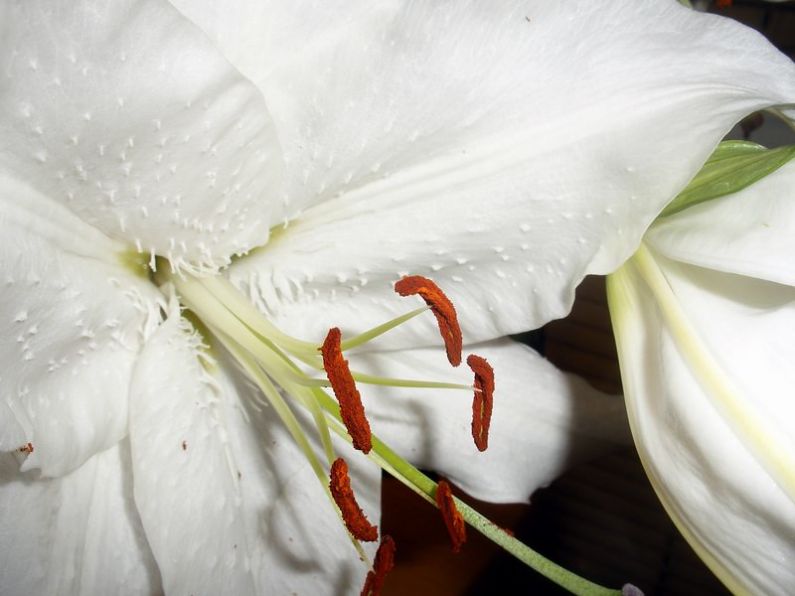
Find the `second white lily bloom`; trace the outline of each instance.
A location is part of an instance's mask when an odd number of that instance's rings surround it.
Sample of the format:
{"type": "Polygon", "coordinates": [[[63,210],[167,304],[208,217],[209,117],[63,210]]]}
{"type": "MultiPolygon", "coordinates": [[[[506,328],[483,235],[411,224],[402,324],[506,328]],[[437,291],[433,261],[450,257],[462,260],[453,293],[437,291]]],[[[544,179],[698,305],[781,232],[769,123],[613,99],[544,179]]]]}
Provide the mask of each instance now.
{"type": "Polygon", "coordinates": [[[699,555],[733,592],[752,594],[787,594],[795,583],[795,401],[795,260],[795,164],[791,163],[739,193],[697,205],[658,221],[648,232],[641,251],[610,279],[610,307],[616,333],[629,417],[639,453],[655,490],[677,526],[699,555]]]}

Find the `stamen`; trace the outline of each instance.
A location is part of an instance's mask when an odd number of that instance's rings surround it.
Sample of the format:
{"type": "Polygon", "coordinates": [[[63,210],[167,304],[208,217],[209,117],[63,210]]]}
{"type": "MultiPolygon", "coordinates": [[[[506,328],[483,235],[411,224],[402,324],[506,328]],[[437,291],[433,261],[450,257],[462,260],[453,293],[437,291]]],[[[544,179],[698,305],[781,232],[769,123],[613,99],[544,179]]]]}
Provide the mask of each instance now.
{"type": "Polygon", "coordinates": [[[361,592],[361,596],[379,596],[387,574],[394,566],[394,558],[396,547],[394,540],[388,535],[384,535],[376,553],[372,570],[368,572],[363,588],[361,592]]]}
{"type": "Polygon", "coordinates": [[[19,448],[18,449],[19,452],[24,453],[29,455],[29,454],[33,453],[34,449],[34,447],[32,443],[31,442],[27,442],[27,443],[19,448]]]}
{"type": "Polygon", "coordinates": [[[330,491],[341,512],[344,523],[353,537],[359,540],[371,542],[377,540],[378,536],[377,527],[371,524],[356,501],[351,485],[346,462],[341,458],[337,458],[332,464],[330,472],[330,491]]]}
{"type": "Polygon", "coordinates": [[[474,385],[475,389],[473,402],[472,435],[477,448],[482,452],[486,450],[488,446],[489,429],[491,420],[493,405],[493,394],[495,386],[493,369],[485,358],[472,354],[467,357],[467,363],[475,375],[474,385]]]}
{"type": "Polygon", "coordinates": [[[466,539],[466,528],[464,520],[457,508],[454,501],[449,483],[443,480],[440,480],[436,489],[435,497],[436,503],[439,508],[448,531],[452,544],[452,549],[454,553],[458,553],[466,539]]]}
{"type": "Polygon", "coordinates": [[[323,366],[338,402],[340,406],[341,416],[353,442],[353,446],[367,454],[371,449],[371,431],[360,396],[349,368],[348,363],[343,357],[341,349],[341,331],[337,327],[330,329],[321,349],[323,360],[323,366]]]}
{"type": "MultiPolygon", "coordinates": [[[[379,466],[431,503],[437,502],[445,517],[445,522],[454,532],[454,546],[460,548],[465,536],[464,519],[481,533],[521,561],[572,593],[617,593],[572,574],[510,536],[466,504],[452,498],[449,487],[443,482],[438,485],[375,437],[369,435],[369,428],[350,370],[341,355],[341,334],[338,329],[330,332],[321,358],[316,344],[282,345],[282,335],[272,335],[261,316],[252,309],[251,316],[237,312],[236,306],[213,294],[201,280],[173,272],[169,275],[166,267],[157,267],[166,274],[160,282],[172,281],[179,295],[182,304],[193,311],[258,386],[277,412],[308,461],[329,499],[333,501],[329,484],[328,468],[324,469],[301,426],[285,400],[288,396],[312,412],[313,417],[325,414],[328,424],[318,424],[318,430],[323,435],[332,430],[345,440],[354,441],[348,428],[354,425],[344,423],[341,404],[314,383],[301,384],[295,378],[301,374],[301,369],[287,352],[318,370],[322,359],[333,388],[340,385],[338,376],[342,376],[352,390],[372,448],[368,454],[379,466]]],[[[385,573],[393,566],[395,548],[391,538],[384,536],[376,557],[373,572],[369,574],[362,595],[376,596],[382,588],[385,573]]],[[[351,539],[363,561],[367,558],[359,542],[351,535],[351,539]]],[[[32,453],[34,444],[28,443],[17,448],[22,452],[32,453]]],[[[335,455],[326,453],[333,464],[335,455]]],[[[331,442],[322,436],[324,445],[331,442]]]]}
{"type": "Polygon", "coordinates": [[[431,309],[437,320],[438,326],[446,348],[448,360],[454,366],[458,366],[461,362],[462,354],[462,335],[455,309],[452,303],[440,288],[432,280],[417,275],[404,277],[394,284],[396,292],[403,296],[419,294],[431,309]]]}

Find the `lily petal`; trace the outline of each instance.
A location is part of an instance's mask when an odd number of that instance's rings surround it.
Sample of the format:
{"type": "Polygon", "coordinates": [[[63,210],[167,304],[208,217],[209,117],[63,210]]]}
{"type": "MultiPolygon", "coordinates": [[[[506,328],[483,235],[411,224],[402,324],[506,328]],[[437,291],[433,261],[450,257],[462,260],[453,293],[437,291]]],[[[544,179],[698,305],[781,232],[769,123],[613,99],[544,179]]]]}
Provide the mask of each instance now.
{"type": "Polygon", "coordinates": [[[795,162],[790,162],[772,174],[737,193],[706,202],[658,221],[648,230],[647,241],[660,253],[675,260],[725,272],[734,273],[795,286],[795,171],[795,162]]]}
{"type": "MultiPolygon", "coordinates": [[[[374,432],[415,465],[441,472],[474,496],[494,502],[526,502],[532,492],[550,482],[571,465],[592,458],[629,442],[624,406],[619,398],[603,394],[591,388],[582,379],[562,373],[531,349],[521,344],[505,339],[466,348],[488,360],[494,369],[496,386],[488,450],[480,453],[471,437],[472,393],[458,390],[397,388],[375,385],[359,385],[374,432]]],[[[352,355],[351,362],[356,369],[379,375],[416,379],[472,383],[471,372],[450,368],[442,349],[417,349],[352,355]]]]}
{"type": "Polygon", "coordinates": [[[4,4],[0,12],[0,55],[4,57],[0,95],[0,169],[30,182],[42,193],[110,236],[142,250],[170,257],[173,263],[212,266],[228,262],[229,256],[265,242],[272,220],[282,221],[280,195],[281,155],[263,98],[215,49],[207,38],[166,2],[124,0],[103,6],[89,0],[53,4],[45,0],[4,4]]]}
{"type": "Polygon", "coordinates": [[[740,593],[786,593],[795,583],[793,567],[795,523],[795,413],[790,394],[795,378],[792,365],[795,351],[789,332],[795,325],[795,288],[678,263],[648,251],[659,272],[662,291],[653,292],[641,276],[642,269],[634,260],[610,277],[609,290],[630,422],[641,459],[660,499],[687,540],[730,590],[740,593]]]}
{"type": "MultiPolygon", "coordinates": [[[[462,324],[468,341],[485,340],[534,327],[568,312],[575,287],[585,274],[610,272],[630,255],[655,215],[691,178],[726,131],[749,111],[795,100],[795,66],[756,33],[724,18],[693,13],[667,0],[613,2],[511,2],[485,6],[474,2],[394,3],[307,3],[296,13],[294,3],[271,2],[260,14],[267,20],[243,25],[238,20],[252,16],[245,1],[239,11],[202,2],[182,2],[179,7],[205,30],[234,61],[246,52],[258,56],[239,66],[266,94],[285,153],[289,201],[295,217],[269,246],[234,266],[231,277],[257,300],[261,309],[292,334],[319,339],[332,323],[347,331],[357,324],[377,324],[401,310],[385,298],[401,273],[427,275],[448,289],[454,302],[470,314],[462,324]]],[[[400,328],[386,339],[394,348],[431,342],[431,325],[400,328]]]]}
{"type": "Polygon", "coordinates": [[[3,364],[0,401],[6,414],[0,417],[0,451],[15,451],[30,442],[22,470],[40,469],[44,476],[62,475],[78,467],[92,455],[115,444],[126,434],[128,389],[134,362],[148,328],[157,321],[157,293],[154,286],[121,265],[121,247],[62,207],[19,182],[0,176],[0,271],[3,281],[3,298],[0,304],[0,360],[3,364]]]}
{"type": "Polygon", "coordinates": [[[123,442],[89,460],[74,472],[57,479],[41,479],[36,473],[19,474],[17,462],[8,454],[0,455],[0,553],[0,574],[3,594],[71,594],[85,596],[103,595],[154,594],[159,590],[160,580],[132,501],[129,444],[123,442]]]}
{"type": "MultiPolygon", "coordinates": [[[[136,369],[131,407],[130,436],[133,449],[135,498],[146,533],[161,571],[165,593],[236,594],[340,592],[363,583],[367,565],[359,561],[342,524],[309,465],[270,407],[258,410],[237,395],[253,396],[251,387],[234,387],[220,370],[206,371],[196,358],[196,345],[174,316],[160,327],[144,349],[136,369]]],[[[380,473],[376,466],[353,456],[347,457],[357,499],[375,524],[379,518],[380,473]]],[[[353,453],[342,446],[341,454],[353,453]]]]}

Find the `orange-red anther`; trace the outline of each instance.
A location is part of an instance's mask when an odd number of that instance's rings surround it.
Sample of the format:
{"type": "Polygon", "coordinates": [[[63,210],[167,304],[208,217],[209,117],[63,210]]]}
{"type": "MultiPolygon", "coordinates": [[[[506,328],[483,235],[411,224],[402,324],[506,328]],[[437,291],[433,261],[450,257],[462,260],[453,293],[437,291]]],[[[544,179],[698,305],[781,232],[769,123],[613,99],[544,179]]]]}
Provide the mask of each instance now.
{"type": "Polygon", "coordinates": [[[341,458],[337,458],[332,464],[330,472],[330,491],[341,512],[344,523],[353,537],[359,540],[372,542],[378,539],[378,528],[371,524],[356,501],[351,485],[346,462],[341,458]]]}
{"type": "Polygon", "coordinates": [[[378,596],[381,592],[386,576],[394,566],[394,559],[396,548],[395,541],[388,535],[384,535],[376,553],[372,570],[368,572],[363,588],[361,592],[361,596],[378,596]]]}
{"type": "Polygon", "coordinates": [[[440,480],[436,489],[435,498],[436,503],[441,513],[449,534],[452,544],[452,549],[454,553],[459,552],[463,544],[466,540],[466,528],[464,520],[457,508],[454,501],[450,486],[446,481],[440,480]]]}
{"type": "Polygon", "coordinates": [[[341,331],[336,327],[329,330],[328,334],[321,348],[324,368],[340,407],[340,414],[355,448],[367,453],[372,449],[371,431],[360,396],[349,368],[348,363],[343,357],[341,347],[341,331]]]}
{"type": "Polygon", "coordinates": [[[448,360],[453,366],[457,366],[461,363],[462,353],[462,335],[455,309],[452,303],[440,288],[432,280],[417,275],[404,277],[395,283],[395,289],[401,296],[420,295],[432,311],[436,318],[442,338],[445,344],[448,360]]]}
{"type": "Polygon", "coordinates": [[[473,402],[472,435],[477,448],[482,452],[488,448],[489,429],[492,415],[493,404],[494,380],[494,372],[487,360],[479,356],[472,354],[467,357],[467,363],[475,375],[474,385],[475,389],[473,402]]]}
{"type": "Polygon", "coordinates": [[[34,449],[33,443],[29,442],[24,445],[18,449],[19,452],[29,454],[33,453],[34,449]]]}

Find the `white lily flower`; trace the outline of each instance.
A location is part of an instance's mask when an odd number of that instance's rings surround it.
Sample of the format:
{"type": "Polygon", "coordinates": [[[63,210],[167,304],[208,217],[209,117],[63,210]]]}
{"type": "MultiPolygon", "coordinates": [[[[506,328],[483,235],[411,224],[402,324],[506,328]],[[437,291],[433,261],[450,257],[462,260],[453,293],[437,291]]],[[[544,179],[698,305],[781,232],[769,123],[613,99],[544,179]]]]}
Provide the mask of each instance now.
{"type": "MultiPolygon", "coordinates": [[[[0,308],[0,446],[5,452],[0,489],[0,573],[5,591],[15,593],[307,593],[357,590],[365,573],[309,465],[271,408],[256,408],[254,392],[222,355],[216,365],[204,364],[175,304],[129,262],[161,258],[184,275],[225,273],[271,321],[292,335],[319,342],[331,325],[355,334],[405,311],[405,302],[393,295],[392,283],[404,273],[428,274],[446,288],[459,308],[464,335],[499,371],[490,450],[479,455],[467,438],[470,416],[456,395],[381,388],[363,391],[374,430],[418,465],[440,469],[468,492],[497,500],[521,501],[580,453],[597,451],[622,428],[622,415],[603,396],[577,388],[531,352],[501,337],[564,315],[583,275],[610,271],[630,255],[654,214],[690,179],[721,136],[746,113],[795,99],[793,66],[755,33],[717,17],[697,15],[667,1],[511,3],[498,7],[466,3],[239,3],[189,2],[176,8],[157,0],[109,3],[28,1],[0,6],[0,259],[3,293],[0,308]]],[[[386,375],[450,379],[434,325],[417,319],[374,341],[380,352],[361,349],[350,360],[386,375]]],[[[379,469],[350,456],[357,497],[372,520],[378,521],[379,469]]]]}
{"type": "Polygon", "coordinates": [[[657,221],[647,233],[641,253],[609,278],[610,306],[616,334],[629,416],[639,454],[657,494],[681,532],[709,567],[733,592],[752,594],[788,594],[795,582],[795,409],[791,394],[795,381],[793,328],[795,324],[795,163],[791,163],[740,192],[697,205],[657,221]]]}

